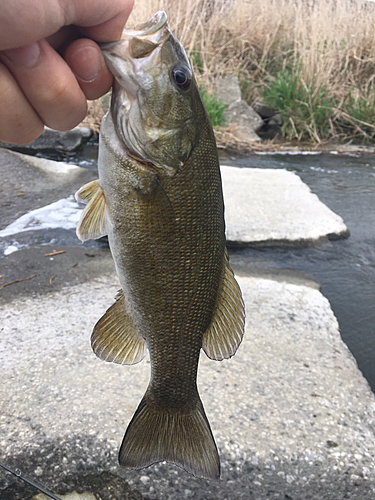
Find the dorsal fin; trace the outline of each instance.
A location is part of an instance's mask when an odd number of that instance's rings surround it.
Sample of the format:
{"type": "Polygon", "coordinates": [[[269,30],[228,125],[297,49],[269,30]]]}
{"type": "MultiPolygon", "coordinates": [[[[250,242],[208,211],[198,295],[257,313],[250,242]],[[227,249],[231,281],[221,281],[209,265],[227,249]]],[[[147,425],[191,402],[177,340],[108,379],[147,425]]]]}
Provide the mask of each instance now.
{"type": "Polygon", "coordinates": [[[225,251],[224,261],[224,271],[217,299],[215,311],[210,325],[203,337],[202,347],[207,356],[212,359],[220,361],[232,357],[238,348],[242,340],[244,331],[245,317],[244,303],[242,298],[241,291],[228,262],[228,255],[225,251]]]}
{"type": "Polygon", "coordinates": [[[76,233],[79,239],[83,242],[90,239],[96,239],[106,235],[108,232],[107,227],[106,204],[104,193],[99,183],[99,180],[95,180],[81,187],[75,196],[77,200],[87,204],[87,205],[83,212],[80,220],[77,226],[76,233]]]}
{"type": "Polygon", "coordinates": [[[96,324],[93,331],[91,339],[91,343],[94,353],[101,359],[105,361],[130,365],[135,364],[141,361],[145,355],[146,347],[145,341],[138,332],[131,317],[127,314],[125,298],[122,290],[120,290],[116,297],[116,301],[106,312],[96,324]]]}

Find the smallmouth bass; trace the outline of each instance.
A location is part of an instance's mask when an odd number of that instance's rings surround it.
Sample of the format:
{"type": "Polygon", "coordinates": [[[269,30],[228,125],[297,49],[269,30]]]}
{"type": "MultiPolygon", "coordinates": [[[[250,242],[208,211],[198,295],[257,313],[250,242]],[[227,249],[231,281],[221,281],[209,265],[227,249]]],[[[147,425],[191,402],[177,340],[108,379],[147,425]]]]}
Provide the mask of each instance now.
{"type": "Polygon", "coordinates": [[[229,266],[225,243],[224,209],[219,164],[213,131],[184,49],[168,28],[166,13],[159,12],[146,22],[132,29],[125,29],[122,40],[101,45],[106,62],[114,77],[111,106],[102,123],[99,146],[99,179],[84,186],[77,193],[77,199],[87,204],[77,228],[77,235],[82,241],[107,235],[121,286],[115,302],[94,327],[91,340],[94,353],[103,360],[130,365],[141,361],[148,347],[151,364],[151,375],[148,388],[126,431],[119,453],[120,465],[132,469],[140,469],[163,460],[176,464],[198,477],[216,479],[220,478],[220,462],[214,439],[198,393],[196,379],[201,347],[211,359],[220,360],[234,355],[242,339],[244,327],[244,305],[239,287],[229,266]]]}

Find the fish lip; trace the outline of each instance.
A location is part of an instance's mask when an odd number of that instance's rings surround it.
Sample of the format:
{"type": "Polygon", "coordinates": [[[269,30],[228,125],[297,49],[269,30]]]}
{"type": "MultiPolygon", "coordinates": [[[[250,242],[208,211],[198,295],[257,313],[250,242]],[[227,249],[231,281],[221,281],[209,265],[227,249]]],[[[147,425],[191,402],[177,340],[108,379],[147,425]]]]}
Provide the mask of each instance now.
{"type": "MultiPolygon", "coordinates": [[[[138,39],[142,42],[141,40],[150,42],[155,48],[150,50],[150,54],[168,40],[171,34],[167,25],[167,14],[163,11],[159,11],[147,21],[133,28],[124,29],[120,40],[109,42],[102,42],[98,44],[102,51],[103,56],[108,67],[112,74],[116,77],[116,58],[125,59],[133,66],[134,74],[139,71],[138,56],[132,56],[132,42],[138,39]]],[[[144,56],[139,56],[144,62],[144,56]]]]}
{"type": "Polygon", "coordinates": [[[147,58],[152,56],[160,46],[167,41],[171,34],[167,25],[167,14],[163,11],[159,11],[147,21],[132,28],[125,29],[120,40],[109,42],[99,43],[104,59],[109,70],[126,93],[129,102],[135,101],[140,85],[137,76],[142,75],[144,62],[147,58]],[[153,48],[148,56],[138,58],[132,56],[132,42],[138,39],[140,42],[145,41],[151,42],[153,48]],[[128,68],[124,70],[124,65],[128,65],[128,68]]]}
{"type": "Polygon", "coordinates": [[[133,32],[133,36],[148,35],[155,33],[161,29],[167,22],[167,14],[163,11],[158,11],[147,21],[131,29],[131,31],[135,32],[139,32],[137,35],[133,32]]]}
{"type": "Polygon", "coordinates": [[[160,54],[163,46],[173,35],[167,26],[167,14],[163,11],[159,11],[146,22],[129,29],[125,29],[120,40],[110,42],[98,43],[101,49],[108,68],[114,77],[111,108],[110,112],[115,125],[115,130],[120,140],[126,148],[128,156],[154,170],[158,176],[173,176],[177,170],[184,165],[180,162],[176,165],[170,166],[162,162],[151,159],[143,147],[128,143],[124,132],[132,105],[137,98],[138,92],[148,77],[148,67],[158,67],[162,70],[162,60],[160,54]],[[134,44],[138,44],[141,50],[133,54],[134,44]]]}
{"type": "Polygon", "coordinates": [[[116,41],[110,42],[99,42],[98,44],[102,51],[111,50],[126,39],[134,37],[147,37],[151,36],[160,31],[163,27],[167,25],[167,14],[163,11],[158,11],[147,21],[136,26],[132,28],[128,28],[123,30],[123,34],[121,39],[116,41]]]}

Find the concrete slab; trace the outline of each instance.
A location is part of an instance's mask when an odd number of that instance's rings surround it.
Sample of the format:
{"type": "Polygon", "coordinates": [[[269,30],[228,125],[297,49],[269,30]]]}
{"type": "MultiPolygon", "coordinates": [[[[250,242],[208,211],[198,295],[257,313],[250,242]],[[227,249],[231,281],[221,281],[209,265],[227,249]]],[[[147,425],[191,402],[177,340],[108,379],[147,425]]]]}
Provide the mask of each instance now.
{"type": "Polygon", "coordinates": [[[98,177],[94,172],[70,164],[34,157],[0,148],[0,173],[2,181],[0,186],[1,210],[0,230],[4,228],[21,216],[33,210],[74,194],[80,186],[98,177]]]}
{"type": "Polygon", "coordinates": [[[284,170],[250,168],[242,169],[234,167],[222,166],[221,170],[222,174],[225,205],[225,214],[228,243],[234,245],[248,245],[258,247],[271,246],[294,247],[319,245],[328,239],[335,239],[349,237],[349,232],[342,218],[333,212],[314,195],[308,186],[294,173],[284,170]]]}
{"type": "MultiPolygon", "coordinates": [[[[117,466],[117,452],[127,425],[147,386],[149,375],[148,359],[135,366],[127,367],[101,362],[91,351],[89,340],[92,326],[112,302],[118,286],[117,279],[112,270],[99,279],[63,288],[46,296],[34,298],[21,297],[16,301],[6,303],[0,313],[0,407],[0,460],[12,467],[20,468],[27,477],[34,478],[47,489],[63,494],[84,483],[84,490],[94,493],[81,478],[107,471],[117,481],[123,478],[130,487],[147,498],[161,500],[181,498],[205,499],[298,500],[318,499],[325,500],[369,500],[375,497],[375,399],[339,334],[338,325],[328,302],[316,288],[260,278],[240,277],[247,313],[247,327],[244,341],[235,357],[225,362],[214,362],[202,355],[199,373],[200,393],[218,445],[222,463],[222,480],[218,483],[196,479],[171,464],[159,464],[141,471],[124,471],[117,466]]],[[[0,491],[9,491],[14,479],[7,477],[0,480],[0,491]]]]}

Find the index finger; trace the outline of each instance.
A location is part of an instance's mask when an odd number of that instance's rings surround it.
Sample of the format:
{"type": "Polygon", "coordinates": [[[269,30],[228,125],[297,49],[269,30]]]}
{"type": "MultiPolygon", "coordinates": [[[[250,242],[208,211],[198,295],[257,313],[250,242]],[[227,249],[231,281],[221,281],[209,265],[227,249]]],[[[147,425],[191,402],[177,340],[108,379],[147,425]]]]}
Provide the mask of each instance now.
{"type": "MultiPolygon", "coordinates": [[[[99,42],[108,42],[117,40],[121,38],[121,35],[127,20],[132,10],[134,4],[134,0],[116,0],[122,4],[122,9],[118,10],[112,17],[99,24],[91,24],[86,26],[82,23],[74,23],[81,27],[80,32],[85,36],[99,42]]],[[[104,21],[102,17],[100,21],[104,21]]]]}
{"type": "Polygon", "coordinates": [[[134,0],[22,0],[14,1],[0,0],[0,50],[5,50],[20,47],[51,36],[65,26],[74,25],[79,26],[84,35],[98,41],[112,41],[120,38],[122,30],[132,9],[134,0]]]}

